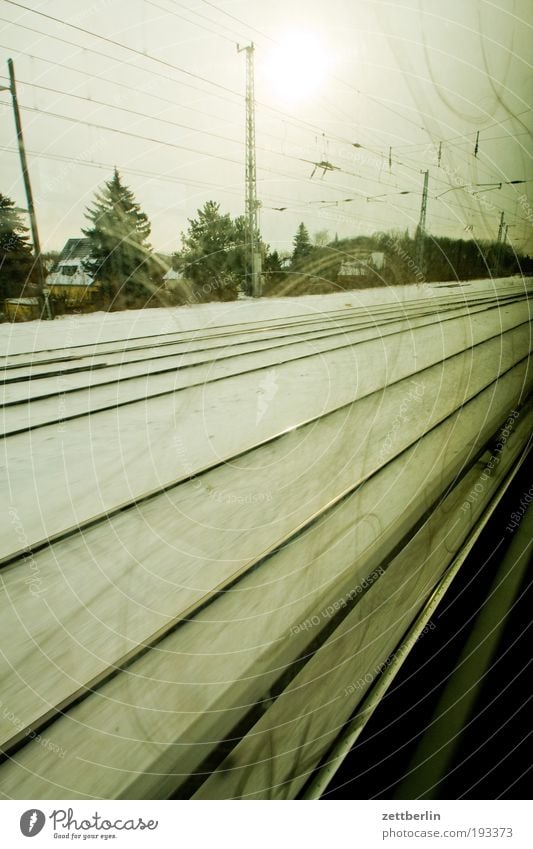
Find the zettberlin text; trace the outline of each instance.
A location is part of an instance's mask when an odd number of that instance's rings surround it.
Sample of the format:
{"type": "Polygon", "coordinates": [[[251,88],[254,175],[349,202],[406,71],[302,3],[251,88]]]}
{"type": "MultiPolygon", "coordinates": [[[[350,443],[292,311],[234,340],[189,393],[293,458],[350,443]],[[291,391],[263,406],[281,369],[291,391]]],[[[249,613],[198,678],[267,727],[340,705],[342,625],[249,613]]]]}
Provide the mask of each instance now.
{"type": "Polygon", "coordinates": [[[427,811],[413,813],[406,811],[387,813],[382,813],[382,820],[440,820],[442,816],[438,813],[425,810],[427,811]]]}

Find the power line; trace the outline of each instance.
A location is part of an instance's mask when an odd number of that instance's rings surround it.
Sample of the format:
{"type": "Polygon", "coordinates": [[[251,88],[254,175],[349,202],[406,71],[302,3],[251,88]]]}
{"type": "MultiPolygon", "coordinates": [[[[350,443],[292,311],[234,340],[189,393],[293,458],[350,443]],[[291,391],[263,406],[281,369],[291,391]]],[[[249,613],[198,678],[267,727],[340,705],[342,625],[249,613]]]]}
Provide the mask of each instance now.
{"type": "MultiPolygon", "coordinates": [[[[499,126],[507,121],[516,119],[527,113],[531,113],[532,109],[527,109],[520,112],[515,115],[511,115],[501,121],[495,120],[485,127],[480,129],[480,133],[482,133],[494,126],[499,126]]],[[[471,144],[471,140],[466,138],[466,134],[459,134],[449,138],[443,138],[438,141],[444,145],[448,145],[452,142],[458,141],[471,144]]],[[[403,149],[407,147],[415,148],[428,146],[424,143],[414,144],[409,144],[396,146],[397,149],[403,149]]],[[[516,134],[510,131],[504,136],[499,136],[495,138],[509,138],[515,137],[516,134]]],[[[519,135],[532,134],[533,130],[529,131],[525,131],[519,135]]],[[[494,140],[494,136],[488,139],[481,138],[481,141],[485,141],[494,140]]]]}
{"type": "MultiPolygon", "coordinates": [[[[72,42],[57,35],[52,35],[19,22],[0,17],[1,21],[34,33],[42,37],[51,38],[54,40],[65,44],[71,48],[75,47],[82,51],[86,51],[114,62],[120,62],[122,65],[133,68],[138,71],[152,75],[169,82],[189,88],[193,91],[207,94],[206,90],[193,85],[187,81],[172,79],[166,74],[161,73],[153,69],[140,66],[123,58],[114,57],[100,51],[93,47],[86,47],[72,42]]],[[[233,93],[242,101],[242,95],[237,92],[233,93]]],[[[152,58],[144,54],[141,54],[146,58],[152,58]]],[[[222,97],[218,93],[213,96],[222,97]]],[[[79,73],[89,73],[80,70],[79,73]]],[[[128,49],[124,44],[123,48],[128,49]]]]}
{"type": "MultiPolygon", "coordinates": [[[[191,181],[184,178],[131,167],[127,165],[120,168],[122,173],[144,177],[166,183],[170,183],[193,187],[194,188],[223,190],[225,193],[240,197],[241,193],[240,189],[234,188],[206,181],[191,181]]],[[[27,153],[33,157],[102,170],[112,171],[115,165],[111,163],[96,162],[92,160],[81,160],[76,158],[58,154],[46,153],[31,150],[27,153]]],[[[307,206],[307,202],[270,195],[266,192],[262,192],[263,198],[269,202],[287,204],[283,209],[304,210],[308,215],[310,211],[307,206]]],[[[334,218],[321,215],[316,219],[320,221],[326,220],[338,224],[339,218],[344,221],[353,221],[361,219],[346,215],[338,215],[334,218]]],[[[16,149],[5,146],[0,146],[0,150],[16,155],[16,149]]],[[[365,221],[375,223],[384,223],[377,220],[366,217],[365,221]]],[[[265,207],[266,209],[277,211],[275,207],[265,207]]]]}
{"type": "MultiPolygon", "coordinates": [[[[195,127],[178,122],[152,115],[148,115],[145,113],[115,104],[71,92],[63,91],[55,88],[20,80],[19,84],[29,86],[37,89],[83,101],[83,102],[95,105],[118,110],[151,121],[155,121],[221,140],[243,146],[244,142],[240,139],[236,139],[201,128],[195,127]]],[[[258,147],[258,149],[269,154],[299,161],[305,161],[302,158],[270,149],[258,147]]],[[[0,74],[0,79],[4,77],[0,74]]]]}
{"type": "MultiPolygon", "coordinates": [[[[97,81],[111,84],[138,95],[143,95],[170,105],[175,108],[176,101],[158,94],[145,91],[110,78],[68,65],[62,61],[59,66],[57,60],[50,60],[25,51],[0,44],[0,48],[7,50],[12,50],[18,54],[34,60],[48,64],[55,69],[68,70],[97,81]]],[[[241,130],[242,122],[238,123],[220,115],[215,116],[211,113],[192,106],[181,104],[180,108],[190,111],[213,120],[215,118],[236,127],[241,130]]],[[[270,138],[275,141],[283,143],[286,139],[263,130],[262,135],[270,138]]],[[[83,48],[98,55],[109,57],[105,54],[89,49],[91,48],[83,48]]],[[[158,73],[147,69],[137,69],[152,74],[158,73]]],[[[88,95],[87,102],[95,102],[92,97],[88,95]]],[[[26,82],[25,85],[37,86],[37,84],[26,82]]],[[[130,63],[124,63],[129,66],[137,68],[137,66],[130,63]]],[[[170,79],[164,75],[158,75],[168,81],[170,79]]],[[[179,86],[182,82],[171,80],[179,86]]],[[[52,90],[67,95],[71,93],[52,90]]],[[[70,42],[58,39],[71,46],[70,42]]],[[[113,108],[117,108],[115,104],[109,104],[113,108]]],[[[31,30],[42,35],[41,31],[31,30]]],[[[194,87],[190,87],[197,91],[201,90],[194,87]]],[[[198,128],[199,133],[205,131],[198,128]]]]}
{"type": "MultiPolygon", "coordinates": [[[[384,224],[383,220],[373,218],[366,215],[351,215],[338,211],[334,217],[323,215],[322,210],[319,216],[313,215],[310,208],[316,203],[311,201],[302,201],[270,195],[266,192],[262,192],[263,199],[273,203],[284,203],[285,207],[264,207],[271,211],[287,211],[300,212],[317,220],[337,224],[341,222],[360,222],[376,224],[382,227],[384,224]]],[[[191,181],[184,178],[126,166],[119,169],[124,173],[144,177],[166,183],[171,183],[203,189],[221,189],[226,193],[240,198],[241,193],[239,189],[203,181],[191,181]]],[[[95,168],[99,170],[113,171],[114,164],[79,159],[58,154],[44,153],[31,150],[27,152],[30,156],[48,160],[75,164],[79,166],[95,168]]],[[[465,223],[458,219],[442,216],[432,213],[431,219],[442,221],[452,227],[465,223]]],[[[5,146],[0,146],[0,150],[16,155],[16,149],[5,146]]],[[[417,210],[409,210],[409,221],[416,222],[417,210]]],[[[400,212],[405,215],[407,211],[390,203],[393,212],[400,212]]],[[[509,213],[513,219],[517,221],[517,216],[509,213]]],[[[339,201],[331,204],[343,203],[339,201]]],[[[526,220],[518,217],[518,220],[526,220]]]]}
{"type": "MultiPolygon", "coordinates": [[[[405,121],[411,123],[419,129],[426,132],[425,127],[422,127],[411,119],[406,117],[405,114],[398,112],[382,99],[376,97],[360,90],[348,82],[332,74],[332,79],[344,85],[358,94],[365,97],[391,112],[405,121]]],[[[257,33],[267,40],[275,44],[279,44],[278,41],[265,33],[234,15],[219,7],[208,0],[201,1],[218,12],[225,15],[233,20],[257,33]]]]}
{"type": "Polygon", "coordinates": [[[129,46],[103,35],[93,32],[68,21],[62,20],[39,10],[32,9],[19,3],[14,0],[3,0],[8,4],[38,15],[52,21],[63,25],[110,44],[114,46],[132,53],[144,59],[148,59],[173,70],[195,79],[199,80],[227,93],[241,97],[240,93],[215,81],[209,79],[193,72],[175,65],[165,60],[143,52],[143,51],[129,46]]]}
{"type": "MultiPolygon", "coordinates": [[[[243,144],[242,140],[236,139],[216,133],[212,131],[194,127],[174,121],[156,116],[151,115],[116,104],[103,101],[90,97],[73,93],[74,92],[64,91],[36,83],[20,80],[19,83],[34,88],[74,99],[80,100],[86,103],[118,110],[135,116],[169,125],[225,141],[239,144],[243,144]]],[[[269,154],[277,152],[268,150],[269,154]]],[[[4,75],[0,75],[0,79],[4,78],[4,75]]]]}
{"type": "MultiPolygon", "coordinates": [[[[43,37],[52,38],[57,41],[67,44],[70,47],[74,46],[103,57],[112,61],[119,61],[128,67],[132,67],[137,71],[148,73],[163,79],[167,82],[169,82],[169,77],[154,70],[149,68],[143,68],[124,59],[118,59],[93,48],[74,45],[71,42],[56,35],[52,35],[20,23],[16,21],[0,18],[3,21],[12,25],[20,27],[43,37]]],[[[257,103],[275,114],[281,115],[286,123],[295,127],[300,130],[302,129],[316,133],[324,134],[323,128],[306,121],[294,119],[281,110],[266,104],[259,102],[257,103]]],[[[67,22],[51,18],[67,26],[71,26],[95,37],[108,41],[121,47],[126,50],[130,50],[142,56],[147,59],[152,59],[155,61],[163,61],[142,52],[129,47],[120,43],[95,34],[67,22]]],[[[170,80],[178,85],[182,85],[207,95],[206,91],[181,80],[170,80]]],[[[329,135],[331,139],[350,146],[352,142],[339,136],[329,135]]],[[[227,92],[234,95],[242,101],[242,93],[226,88],[227,92]]],[[[50,17],[36,10],[30,10],[35,12],[35,14],[41,14],[46,17],[50,17]]],[[[225,99],[227,98],[217,92],[215,96],[225,99]]],[[[14,5],[21,5],[14,3],[14,0],[6,0],[14,5]]],[[[175,66],[168,65],[178,71],[181,70],[175,66]]],[[[197,75],[199,79],[205,79],[197,75]]],[[[87,72],[78,71],[82,74],[87,72]]]]}
{"type": "Polygon", "coordinates": [[[76,124],[91,127],[100,130],[112,132],[152,143],[170,147],[176,149],[198,154],[199,152],[202,156],[209,157],[228,162],[232,164],[241,165],[240,161],[232,159],[221,154],[204,152],[175,143],[135,133],[129,131],[103,125],[88,121],[43,110],[36,107],[24,106],[22,110],[38,113],[53,118],[70,122],[76,124]]]}
{"type": "Polygon", "coordinates": [[[245,26],[247,30],[254,32],[257,34],[270,41],[276,43],[274,39],[264,33],[260,30],[246,22],[234,15],[222,9],[214,4],[208,0],[202,0],[204,4],[210,7],[241,25],[245,26]]]}
{"type": "MultiPolygon", "coordinates": [[[[224,161],[241,167],[241,162],[221,154],[211,153],[192,148],[172,142],[167,141],[143,135],[129,131],[96,123],[90,121],[43,110],[37,107],[25,106],[21,108],[25,111],[33,112],[57,119],[62,120],[78,125],[88,126],[96,129],[115,133],[140,140],[147,141],[153,144],[158,144],[191,153],[200,154],[206,157],[224,161]]],[[[285,177],[294,178],[294,174],[290,174],[270,168],[262,167],[259,169],[278,176],[285,177]]]]}
{"type": "MultiPolygon", "coordinates": [[[[119,171],[144,177],[151,178],[165,182],[170,182],[195,188],[217,189],[221,189],[226,192],[238,194],[238,191],[232,192],[230,187],[207,181],[199,181],[192,180],[166,173],[165,174],[121,165],[119,171]]],[[[44,159],[87,167],[91,167],[103,170],[113,171],[115,164],[77,158],[60,154],[47,153],[35,151],[27,151],[30,156],[44,159]]],[[[16,149],[8,146],[0,146],[0,150],[10,153],[16,154],[16,149]]]]}
{"type": "MultiPolygon", "coordinates": [[[[198,153],[196,149],[154,138],[108,126],[102,125],[96,123],[78,119],[56,113],[52,113],[33,107],[23,107],[24,110],[40,113],[58,119],[64,120],[72,123],[85,125],[98,129],[112,132],[142,140],[160,144],[189,152],[198,153]]],[[[381,180],[364,175],[357,174],[339,169],[341,172],[372,183],[376,183],[380,185],[386,185],[381,180]]],[[[219,154],[210,154],[206,152],[202,152],[205,156],[223,160],[240,166],[241,163],[237,160],[232,159],[219,154]]],[[[268,168],[259,169],[278,176],[294,179],[294,175],[268,168]]],[[[330,185],[330,190],[341,191],[345,191],[345,186],[330,185]]],[[[144,118],[151,118],[141,113],[137,113],[144,118]]],[[[337,204],[343,200],[330,202],[337,204]]],[[[399,192],[403,194],[409,193],[406,191],[399,192]]],[[[298,158],[299,161],[306,161],[298,158]]],[[[309,178],[306,182],[310,182],[309,178]]]]}
{"type": "MultiPolygon", "coordinates": [[[[207,78],[189,71],[159,58],[143,52],[110,38],[98,34],[79,26],[55,17],[40,11],[31,9],[13,0],[6,0],[9,4],[44,17],[57,23],[63,24],[83,33],[102,40],[120,48],[131,52],[142,57],[164,65],[180,73],[185,74],[215,87],[225,92],[238,97],[239,99],[243,96],[238,92],[207,78]]],[[[425,128],[418,125],[415,122],[396,111],[383,100],[362,91],[351,84],[340,78],[335,77],[333,78],[362,96],[367,97],[395,114],[405,120],[409,121],[419,128],[426,132],[425,128]]],[[[264,33],[241,19],[229,13],[212,3],[203,0],[204,3],[212,8],[244,26],[256,32],[266,39],[272,42],[277,43],[274,39],[264,33]]],[[[294,119],[288,117],[283,111],[265,104],[260,104],[271,111],[283,115],[286,120],[299,128],[303,126],[313,130],[323,132],[320,128],[308,122],[301,120],[296,122],[294,119]]],[[[339,141],[344,144],[350,145],[354,144],[347,139],[328,133],[329,138],[339,141]]],[[[177,14],[170,10],[159,6],[164,11],[170,14],[177,14]]],[[[189,11],[194,14],[201,14],[189,8],[185,7],[189,11]]],[[[9,23],[21,26],[26,26],[10,20],[9,23]]],[[[486,141],[494,140],[494,138],[507,138],[507,136],[486,139],[486,141]]],[[[443,140],[446,144],[453,140],[453,138],[449,140],[443,140]]],[[[146,0],[153,5],[157,5],[152,2],[152,0],[146,0]]],[[[37,31],[41,36],[47,34],[37,31]]],[[[55,36],[50,36],[59,40],[64,41],[55,36]]],[[[424,147],[423,143],[415,146],[424,147]]],[[[113,58],[103,54],[107,59],[113,58]]],[[[520,115],[530,110],[524,110],[520,115]]],[[[379,154],[385,156],[384,151],[379,154]]],[[[398,149],[405,146],[396,146],[398,149]]],[[[463,144],[468,141],[463,139],[463,144]]],[[[205,16],[200,16],[208,20],[205,16]]],[[[70,45],[70,41],[65,43],[70,45]]],[[[151,74],[156,72],[149,71],[151,74]]],[[[200,90],[194,87],[194,90],[200,90]]],[[[28,29],[32,28],[24,27],[28,29]]],[[[528,134],[527,132],[522,134],[528,134]]],[[[462,138],[461,136],[456,138],[462,138]]]]}
{"type": "MultiPolygon", "coordinates": [[[[147,114],[139,111],[69,92],[65,92],[55,88],[34,83],[25,82],[27,85],[63,96],[67,96],[91,104],[116,109],[143,119],[157,121],[189,130],[195,133],[202,133],[225,141],[242,145],[242,141],[218,134],[147,114]]],[[[141,138],[147,141],[168,145],[190,152],[197,153],[195,149],[153,138],[114,128],[40,109],[36,107],[22,107],[30,111],[35,111],[55,118],[86,125],[102,130],[130,135],[135,138],[141,138]]],[[[382,180],[350,171],[339,166],[336,170],[360,180],[364,180],[381,185],[385,185],[382,180]]],[[[317,164],[304,158],[266,148],[260,148],[263,152],[304,163],[317,164]]],[[[235,160],[216,154],[205,153],[206,156],[213,156],[219,159],[224,159],[234,164],[241,164],[235,160]]]]}
{"type": "MultiPolygon", "coordinates": [[[[150,60],[214,86],[227,94],[238,97],[241,102],[243,98],[241,93],[194,73],[147,53],[136,49],[110,38],[98,34],[79,26],[47,14],[38,10],[34,10],[12,0],[4,0],[10,4],[81,32],[94,38],[99,39],[146,59],[150,60]]],[[[303,126],[317,132],[323,133],[322,128],[303,120],[296,120],[281,110],[258,101],[259,105],[277,114],[281,114],[287,123],[291,123],[299,128],[303,126]]],[[[47,34],[31,28],[17,22],[7,20],[8,23],[33,31],[42,36],[50,37],[72,46],[71,42],[54,35],[47,34]]],[[[157,73],[154,71],[133,65],[136,70],[143,70],[149,73],[157,73]]],[[[74,45],[82,49],[86,49],[91,52],[100,53],[92,48],[85,48],[79,45],[74,45]]],[[[336,136],[337,140],[350,145],[350,141],[336,136]]],[[[195,90],[208,94],[205,90],[190,86],[195,90]]],[[[105,54],[99,54],[108,59],[116,59],[105,54]]],[[[168,81],[168,77],[159,73],[159,75],[168,81]]],[[[178,84],[187,84],[176,80],[178,84]]],[[[217,93],[218,98],[223,96],[217,93]]]]}
{"type": "MultiPolygon", "coordinates": [[[[176,71],[193,77],[209,84],[215,86],[226,93],[223,95],[217,92],[217,96],[226,99],[228,94],[235,96],[241,99],[242,95],[238,92],[214,82],[206,78],[188,71],[172,64],[130,47],[112,39],[97,34],[83,28],[38,11],[39,10],[33,10],[19,3],[14,2],[14,0],[6,0],[11,5],[16,6],[30,12],[33,12],[58,23],[62,23],[66,25],[93,37],[101,39],[113,45],[141,56],[142,57],[162,64],[176,71]]],[[[315,125],[305,121],[296,121],[291,118],[287,118],[287,115],[283,111],[267,106],[269,110],[281,115],[286,121],[299,129],[310,130],[314,132],[318,131],[325,137],[338,141],[343,144],[353,147],[360,147],[383,158],[386,154],[380,151],[378,153],[369,146],[356,144],[345,138],[328,133],[324,133],[320,128],[315,125]]],[[[164,141],[122,131],[115,128],[92,124],[74,119],[67,116],[55,115],[51,113],[51,117],[61,118],[73,122],[86,124],[97,128],[114,132],[119,132],[125,135],[129,135],[135,138],[140,138],[152,143],[156,143],[174,147],[196,153],[199,152],[183,146],[164,141]]],[[[133,110],[127,110],[123,107],[116,107],[111,104],[107,104],[100,101],[99,104],[105,106],[122,109],[131,113],[135,114],[148,120],[154,120],[163,121],[166,123],[182,127],[184,129],[188,129],[193,132],[206,132],[207,135],[212,135],[233,143],[237,141],[224,136],[204,131],[185,125],[180,125],[175,122],[168,121],[152,116],[148,116],[133,110]]],[[[119,61],[123,64],[133,67],[137,70],[149,73],[154,74],[168,81],[169,79],[167,75],[159,74],[152,69],[144,68],[140,68],[136,65],[129,63],[123,59],[117,60],[116,58],[91,48],[85,48],[75,44],[80,49],[89,51],[102,56],[111,61],[119,61]]],[[[381,185],[387,185],[382,180],[354,173],[343,168],[338,169],[348,175],[359,179],[363,179],[381,185]]],[[[8,22],[37,33],[42,36],[51,37],[72,46],[71,42],[56,36],[51,36],[38,30],[33,29],[17,22],[10,21],[8,22]]],[[[410,166],[403,162],[395,159],[395,164],[399,167],[407,168],[416,172],[420,171],[420,167],[410,166]]],[[[269,153],[294,159],[300,161],[310,161],[291,155],[265,149],[269,153]]],[[[208,93],[204,90],[182,81],[174,80],[170,80],[180,85],[185,85],[196,91],[200,91],[205,94],[208,93]]],[[[234,160],[220,155],[204,153],[204,155],[231,162],[234,164],[241,164],[234,160]]],[[[216,10],[231,17],[235,17],[211,3],[206,4],[216,10]]],[[[364,96],[364,93],[344,81],[340,80],[341,82],[364,96]]],[[[284,175],[271,169],[262,169],[271,173],[280,174],[280,176],[289,176],[294,179],[294,175],[284,175]]],[[[437,177],[433,178],[437,180],[448,186],[448,182],[437,177]]],[[[458,137],[462,139],[459,145],[466,144],[468,140],[462,137],[458,137]]],[[[337,191],[344,187],[330,186],[330,189],[337,191]]],[[[263,33],[259,33],[264,37],[271,41],[275,41],[263,33]]],[[[169,10],[158,7],[170,14],[174,14],[169,10]]],[[[190,9],[186,9],[193,14],[200,14],[190,9]]],[[[77,72],[87,74],[87,72],[74,69],[77,72]]],[[[248,27],[249,25],[242,21],[236,20],[248,27]]],[[[84,98],[89,102],[96,102],[89,98],[84,98]]],[[[95,76],[96,80],[100,78],[95,75],[88,74],[88,76],[95,76]]],[[[68,94],[61,92],[54,90],[57,94],[68,94]]],[[[507,138],[507,136],[500,136],[492,138],[507,138]]],[[[118,86],[124,84],[116,83],[118,86]]],[[[378,99],[375,100],[382,105],[378,99]]],[[[44,111],[34,109],[33,111],[44,111]]],[[[206,16],[201,16],[208,20],[206,16]]],[[[203,113],[207,115],[209,113],[203,113]]],[[[522,133],[521,135],[528,133],[522,133]]],[[[272,138],[278,138],[274,136],[272,138]]],[[[486,140],[492,140],[490,138],[486,140]]],[[[448,141],[454,141],[452,139],[448,141]]],[[[194,22],[189,22],[194,24],[194,22]]]]}
{"type": "Polygon", "coordinates": [[[234,44],[236,43],[234,38],[215,31],[203,25],[197,23],[187,18],[175,11],[162,6],[152,0],[144,0],[144,2],[168,14],[170,14],[179,19],[213,34],[234,44]]]}
{"type": "MultiPolygon", "coordinates": [[[[13,0],[7,0],[7,2],[13,5],[42,16],[58,23],[62,23],[77,30],[96,38],[98,38],[113,45],[141,56],[141,57],[155,61],[173,69],[180,73],[184,73],[194,77],[202,81],[215,86],[221,89],[225,92],[241,98],[242,96],[239,92],[235,91],[199,75],[188,71],[165,61],[123,44],[117,41],[90,31],[71,23],[59,19],[37,10],[32,10],[13,0]]],[[[376,151],[365,145],[355,145],[351,141],[340,136],[337,136],[330,133],[327,134],[323,132],[322,128],[305,121],[296,121],[292,118],[288,118],[283,111],[267,105],[266,106],[269,110],[282,115],[286,121],[299,129],[303,127],[314,132],[321,132],[324,136],[326,135],[331,139],[352,147],[360,146],[369,151],[376,153],[376,151]]],[[[42,31],[35,30],[17,22],[10,21],[8,22],[25,28],[35,32],[42,36],[47,34],[40,32],[42,31]]],[[[158,73],[150,69],[140,69],[135,65],[125,62],[125,60],[119,60],[122,62],[136,68],[136,70],[143,70],[149,73],[158,73]]],[[[93,50],[92,48],[80,48],[81,49],[86,49],[99,55],[103,55],[106,59],[111,59],[114,57],[110,57],[106,54],[101,54],[100,51],[93,50]]],[[[175,82],[179,84],[185,84],[197,91],[201,91],[205,94],[204,90],[176,80],[175,82]]],[[[340,80],[344,84],[361,94],[364,94],[362,92],[344,81],[340,80]]],[[[397,160],[395,161],[398,166],[407,168],[411,167],[397,160]]],[[[49,36],[64,42],[71,46],[71,43],[57,36],[49,36]]],[[[219,9],[219,11],[233,18],[235,17],[219,9]]],[[[381,150],[376,155],[383,156],[385,155],[381,150]]],[[[260,34],[272,41],[274,40],[262,33],[260,34]]],[[[160,76],[167,80],[169,79],[164,75],[160,74],[157,76],[160,76]]],[[[170,14],[174,14],[169,10],[163,9],[170,14]]],[[[194,132],[196,132],[196,128],[189,128],[194,132]]],[[[279,155],[274,151],[266,151],[279,155]]],[[[208,4],[215,8],[214,4],[208,4]]],[[[245,25],[245,22],[240,21],[245,25]]],[[[292,157],[296,159],[299,157],[292,157]]],[[[155,119],[159,120],[163,119],[155,119]]],[[[352,175],[356,176],[360,175],[352,175]]]]}

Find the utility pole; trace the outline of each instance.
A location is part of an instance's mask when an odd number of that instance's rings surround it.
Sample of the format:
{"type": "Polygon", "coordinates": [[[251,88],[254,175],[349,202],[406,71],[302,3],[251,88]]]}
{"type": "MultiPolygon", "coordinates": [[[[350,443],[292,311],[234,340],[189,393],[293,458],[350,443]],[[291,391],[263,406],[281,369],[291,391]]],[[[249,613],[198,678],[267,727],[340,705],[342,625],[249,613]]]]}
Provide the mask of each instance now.
{"type": "Polygon", "coordinates": [[[244,47],[237,46],[237,52],[246,52],[246,171],[245,179],[246,187],[245,203],[246,233],[245,253],[247,270],[245,275],[250,281],[250,285],[252,296],[258,299],[261,295],[262,269],[262,263],[258,223],[258,213],[259,203],[257,199],[256,159],[255,138],[255,105],[254,82],[254,44],[244,47]]]}
{"type": "Polygon", "coordinates": [[[497,242],[499,244],[501,243],[504,231],[505,224],[504,217],[504,211],[502,211],[500,217],[499,227],[498,231],[497,242]]]}
{"type": "Polygon", "coordinates": [[[10,83],[9,89],[11,94],[20,160],[30,222],[34,252],[34,260],[38,275],[40,291],[44,301],[44,309],[47,319],[53,319],[45,287],[45,277],[39,238],[37,222],[30,179],[25,150],[23,134],[16,90],[16,85],[13,61],[8,58],[8,67],[10,83]]]}
{"type": "Polygon", "coordinates": [[[507,231],[506,230],[507,225],[505,224],[504,215],[504,211],[502,211],[500,215],[499,227],[498,231],[496,253],[494,274],[497,278],[500,273],[503,244],[505,240],[507,231]]]}
{"type": "Polygon", "coordinates": [[[420,216],[416,236],[416,261],[418,269],[424,273],[424,258],[425,236],[427,209],[429,170],[424,171],[424,180],[420,216]]]}

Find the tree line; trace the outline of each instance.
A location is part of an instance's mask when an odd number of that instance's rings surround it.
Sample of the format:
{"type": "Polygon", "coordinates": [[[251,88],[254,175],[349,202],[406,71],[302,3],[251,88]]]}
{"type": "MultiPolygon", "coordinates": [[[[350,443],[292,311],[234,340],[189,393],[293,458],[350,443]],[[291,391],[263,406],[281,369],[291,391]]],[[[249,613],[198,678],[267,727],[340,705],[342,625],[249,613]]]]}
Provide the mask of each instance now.
{"type": "MultiPolygon", "coordinates": [[[[240,291],[250,295],[246,264],[246,230],[244,216],[234,218],[220,210],[220,205],[212,199],[206,202],[181,235],[181,248],[170,257],[164,257],[154,252],[150,243],[151,224],[131,191],[115,168],[113,175],[95,195],[93,203],[86,211],[87,225],[82,231],[90,246],[89,256],[83,261],[84,268],[98,284],[100,306],[113,309],[235,299],[240,291]],[[170,286],[163,279],[169,268],[175,271],[175,280],[170,286]]],[[[320,294],[345,289],[426,281],[465,280],[497,274],[503,276],[519,272],[532,273],[533,267],[530,257],[518,257],[509,245],[415,234],[413,238],[407,233],[385,233],[330,240],[325,230],[312,237],[302,221],[292,241],[291,250],[282,255],[258,239],[262,256],[264,295],[320,294]],[[378,269],[370,262],[355,278],[339,274],[342,264],[363,257],[365,253],[380,252],[385,259],[378,269]],[[424,238],[424,267],[419,269],[416,264],[420,238],[424,238]]],[[[28,232],[12,200],[0,193],[0,299],[33,294],[37,291],[36,271],[28,232]]]]}

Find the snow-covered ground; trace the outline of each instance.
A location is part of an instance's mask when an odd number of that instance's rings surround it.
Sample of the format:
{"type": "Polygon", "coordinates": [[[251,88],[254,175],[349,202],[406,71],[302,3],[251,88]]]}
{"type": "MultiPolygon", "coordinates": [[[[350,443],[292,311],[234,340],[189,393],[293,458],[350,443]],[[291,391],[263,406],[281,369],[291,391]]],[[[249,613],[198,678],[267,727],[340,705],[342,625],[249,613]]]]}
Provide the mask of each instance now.
{"type": "MultiPolygon", "coordinates": [[[[333,327],[350,314],[357,326],[345,332],[345,346],[324,347],[322,320],[315,337],[299,342],[301,357],[280,356],[280,347],[249,352],[232,360],[193,365],[162,378],[165,396],[145,398],[152,377],[81,389],[43,401],[30,400],[53,376],[10,385],[26,387],[30,402],[8,408],[11,424],[25,426],[39,408],[60,419],[4,440],[3,557],[129,502],[130,506],[0,569],[3,697],[18,721],[0,716],[0,744],[15,743],[21,729],[40,726],[59,706],[69,712],[46,730],[66,752],[65,763],[50,763],[34,740],[1,769],[12,796],[43,798],[43,792],[77,793],[81,780],[88,794],[118,795],[136,774],[161,775],[160,753],[186,758],[171,770],[186,775],[205,758],[205,742],[227,737],[248,706],[266,698],[283,668],[290,668],[314,638],[300,624],[354,591],[390,555],[396,557],[365,597],[356,651],[352,633],[346,637],[351,670],[341,662],[337,690],[365,674],[389,655],[420,604],[467,535],[505,470],[503,460],[470,511],[458,511],[481,475],[477,454],[531,389],[529,302],[502,298],[524,291],[520,280],[320,296],[92,316],[1,328],[13,357],[46,347],[67,352],[77,346],[188,329],[205,338],[208,327],[236,327],[303,316],[333,318],[333,327]],[[90,411],[105,392],[123,400],[127,386],[138,387],[135,403],[67,421],[79,397],[90,411]],[[396,556],[400,543],[457,478],[461,486],[432,524],[396,556]],[[180,483],[147,500],[140,497],[178,478],[180,483]],[[103,684],[105,677],[132,657],[135,664],[103,684]],[[24,782],[36,779],[48,786],[26,792],[24,782]],[[93,694],[73,708],[80,694],[93,694]],[[140,645],[154,648],[137,657],[140,645]]],[[[518,415],[509,438],[515,460],[530,430],[531,411],[518,415]]],[[[319,676],[338,665],[337,635],[319,676]]],[[[325,706],[331,702],[330,687],[318,685],[325,706]]],[[[109,376],[120,378],[120,367],[113,358],[109,376]]]]}
{"type": "Polygon", "coordinates": [[[225,303],[198,304],[166,309],[133,310],[116,313],[97,312],[85,315],[59,317],[52,322],[38,321],[0,325],[0,352],[8,355],[48,348],[70,348],[76,345],[186,330],[203,330],[219,325],[236,324],[302,315],[319,315],[348,307],[374,307],[385,304],[400,304],[418,299],[456,295],[461,292],[469,295],[477,292],[492,293],[518,286],[531,289],[531,279],[511,277],[496,280],[488,279],[459,284],[453,283],[420,284],[349,291],[336,294],[287,298],[246,299],[225,303]]]}
{"type": "MultiPolygon", "coordinates": [[[[5,525],[0,545],[1,558],[153,490],[229,457],[305,420],[345,404],[462,349],[471,338],[486,336],[492,317],[481,312],[477,318],[474,312],[452,324],[428,323],[427,316],[411,322],[411,333],[398,335],[402,321],[383,326],[343,331],[338,338],[302,342],[300,347],[253,351],[253,344],[243,347],[244,356],[180,370],[183,359],[176,358],[176,372],[64,394],[68,387],[99,381],[106,370],[56,378],[44,378],[5,385],[5,400],[35,397],[45,391],[60,393],[48,399],[4,408],[6,432],[44,421],[62,419],[46,427],[4,439],[1,510],[13,519],[5,525]],[[138,397],[138,403],[68,421],[68,416],[130,400],[138,397]],[[169,394],[152,399],[145,396],[163,390],[169,394]]],[[[494,281],[482,281],[459,288],[455,285],[415,286],[323,296],[200,305],[189,307],[67,317],[55,321],[0,326],[0,334],[12,355],[50,347],[68,352],[73,346],[186,330],[204,332],[210,328],[303,317],[336,316],[362,307],[361,319],[380,312],[382,306],[398,304],[413,307],[416,300],[448,296],[458,302],[459,312],[463,312],[462,295],[494,294],[494,281]]],[[[525,306],[509,305],[498,312],[502,328],[515,325],[525,306]]],[[[519,279],[498,281],[496,289],[503,294],[522,288],[519,279]]],[[[226,350],[217,348],[216,358],[226,350]]]]}

